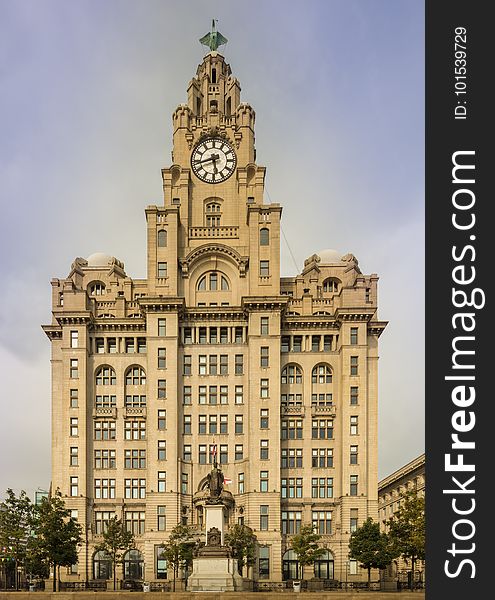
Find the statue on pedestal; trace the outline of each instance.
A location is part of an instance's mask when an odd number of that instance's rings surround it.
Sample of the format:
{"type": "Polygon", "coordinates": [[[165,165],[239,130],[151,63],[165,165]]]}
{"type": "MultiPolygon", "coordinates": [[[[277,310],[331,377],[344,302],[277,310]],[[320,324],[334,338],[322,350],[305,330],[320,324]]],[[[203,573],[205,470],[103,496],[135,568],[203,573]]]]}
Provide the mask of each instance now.
{"type": "Polygon", "coordinates": [[[209,497],[206,503],[217,504],[221,502],[221,495],[223,490],[224,478],[222,471],[218,468],[217,463],[215,459],[213,468],[207,477],[208,479],[209,497]]]}

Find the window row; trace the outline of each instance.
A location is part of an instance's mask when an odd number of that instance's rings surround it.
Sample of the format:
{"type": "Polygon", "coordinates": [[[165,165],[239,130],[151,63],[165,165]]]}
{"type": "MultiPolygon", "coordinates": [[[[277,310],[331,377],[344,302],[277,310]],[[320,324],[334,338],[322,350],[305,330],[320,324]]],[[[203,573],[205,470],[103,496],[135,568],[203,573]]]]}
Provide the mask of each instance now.
{"type": "Polygon", "coordinates": [[[220,327],[218,326],[210,326],[206,327],[183,327],[180,331],[180,337],[182,344],[232,344],[230,343],[238,344],[245,343],[247,338],[247,327],[243,326],[220,327]]]}

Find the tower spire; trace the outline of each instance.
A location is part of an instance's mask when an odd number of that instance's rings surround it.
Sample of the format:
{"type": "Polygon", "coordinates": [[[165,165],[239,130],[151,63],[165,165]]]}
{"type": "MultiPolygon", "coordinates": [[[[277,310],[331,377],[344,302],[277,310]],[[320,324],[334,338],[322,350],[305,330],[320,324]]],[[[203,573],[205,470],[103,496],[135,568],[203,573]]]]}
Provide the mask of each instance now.
{"type": "Polygon", "coordinates": [[[227,43],[228,41],[220,32],[216,31],[216,20],[212,18],[212,24],[211,31],[198,40],[201,44],[209,47],[211,51],[217,51],[218,47],[227,43]]]}

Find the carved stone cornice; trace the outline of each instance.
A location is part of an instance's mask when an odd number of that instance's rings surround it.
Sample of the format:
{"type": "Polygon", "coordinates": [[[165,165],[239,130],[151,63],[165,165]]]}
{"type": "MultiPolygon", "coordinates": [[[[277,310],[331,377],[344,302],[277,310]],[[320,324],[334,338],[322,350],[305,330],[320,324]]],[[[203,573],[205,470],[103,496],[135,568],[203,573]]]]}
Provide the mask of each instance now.
{"type": "Polygon", "coordinates": [[[355,308],[337,308],[335,312],[335,319],[339,321],[370,321],[377,311],[375,307],[369,309],[360,307],[355,308]]]}
{"type": "Polygon", "coordinates": [[[237,307],[227,306],[223,307],[188,307],[181,316],[183,322],[206,321],[211,321],[215,322],[220,321],[229,321],[246,322],[246,315],[244,311],[237,307]]]}
{"type": "Polygon", "coordinates": [[[131,331],[146,332],[146,324],[144,319],[132,318],[134,319],[103,319],[93,322],[89,328],[90,331],[95,332],[126,332],[131,331]]]}
{"type": "Polygon", "coordinates": [[[249,312],[264,311],[268,310],[273,311],[281,311],[286,309],[288,302],[288,298],[283,296],[261,296],[257,297],[252,296],[248,297],[243,297],[241,301],[241,305],[243,309],[249,312]]]}
{"type": "Polygon", "coordinates": [[[149,297],[137,299],[141,311],[145,314],[149,312],[173,312],[182,314],[185,307],[185,302],[184,298],[178,297],[164,297],[160,296],[158,297],[149,297]]]}
{"type": "Polygon", "coordinates": [[[59,325],[82,325],[84,326],[90,324],[94,319],[93,315],[88,311],[82,311],[80,312],[73,312],[69,313],[59,312],[53,312],[53,315],[59,325]]]}
{"type": "Polygon", "coordinates": [[[370,321],[368,324],[367,328],[368,334],[372,335],[376,335],[378,337],[382,334],[385,328],[388,324],[388,321],[370,321]]]}
{"type": "Polygon", "coordinates": [[[340,328],[340,324],[334,317],[328,316],[323,316],[319,317],[314,315],[309,315],[305,316],[301,315],[296,315],[292,316],[284,316],[281,326],[282,334],[289,330],[300,329],[312,329],[338,331],[340,328]]]}
{"type": "Polygon", "coordinates": [[[184,258],[179,260],[179,265],[180,265],[183,278],[188,278],[191,266],[198,260],[209,255],[220,255],[227,258],[237,266],[240,277],[245,277],[246,273],[246,269],[249,261],[249,257],[240,255],[235,249],[223,244],[215,243],[207,243],[193,250],[184,258]]]}
{"type": "Polygon", "coordinates": [[[45,333],[50,340],[51,341],[62,339],[62,327],[58,325],[42,325],[42,328],[45,333]]]}

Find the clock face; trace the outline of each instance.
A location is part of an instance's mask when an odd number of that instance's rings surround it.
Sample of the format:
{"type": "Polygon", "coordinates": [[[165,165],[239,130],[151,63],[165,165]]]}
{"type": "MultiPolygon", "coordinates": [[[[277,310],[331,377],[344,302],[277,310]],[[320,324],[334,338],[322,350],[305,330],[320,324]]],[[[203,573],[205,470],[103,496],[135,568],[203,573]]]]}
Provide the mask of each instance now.
{"type": "Polygon", "coordinates": [[[231,176],[234,171],[236,164],[236,155],[231,145],[222,139],[213,137],[205,140],[200,143],[194,148],[191,158],[191,165],[194,172],[199,179],[208,183],[218,183],[224,181],[231,176]]]}

